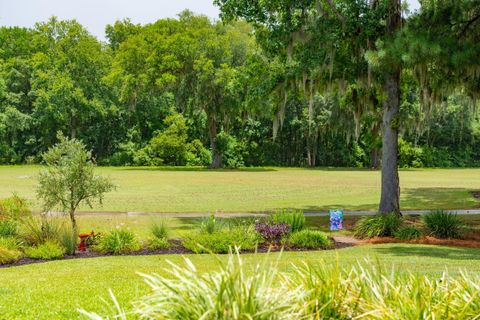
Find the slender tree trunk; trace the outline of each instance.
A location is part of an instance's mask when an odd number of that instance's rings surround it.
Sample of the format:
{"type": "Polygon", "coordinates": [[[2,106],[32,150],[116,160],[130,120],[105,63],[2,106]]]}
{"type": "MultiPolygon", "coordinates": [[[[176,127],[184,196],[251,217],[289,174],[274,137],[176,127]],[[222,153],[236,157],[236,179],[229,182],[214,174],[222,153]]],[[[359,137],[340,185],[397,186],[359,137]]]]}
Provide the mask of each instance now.
{"type": "Polygon", "coordinates": [[[77,232],[77,225],[75,215],[75,209],[71,209],[69,212],[70,219],[71,221],[72,229],[75,235],[77,232]]]}
{"type": "Polygon", "coordinates": [[[208,129],[210,144],[212,155],[212,161],[210,167],[211,168],[218,168],[222,167],[222,164],[221,155],[218,150],[216,145],[217,127],[216,119],[214,114],[208,113],[207,112],[208,124],[208,129]]]}

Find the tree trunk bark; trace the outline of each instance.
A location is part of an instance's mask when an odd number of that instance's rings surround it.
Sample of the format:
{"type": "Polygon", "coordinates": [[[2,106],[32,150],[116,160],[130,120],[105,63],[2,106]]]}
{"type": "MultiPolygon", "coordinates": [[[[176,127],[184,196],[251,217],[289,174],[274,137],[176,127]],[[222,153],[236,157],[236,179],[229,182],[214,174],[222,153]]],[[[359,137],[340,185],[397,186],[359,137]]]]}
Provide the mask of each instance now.
{"type": "MultiPolygon", "coordinates": [[[[389,65],[389,70],[385,73],[384,84],[384,91],[387,96],[383,103],[382,140],[382,157],[381,180],[381,196],[379,208],[379,213],[395,213],[401,216],[400,207],[400,189],[397,160],[398,156],[398,115],[400,103],[400,82],[401,66],[389,65]]],[[[395,34],[401,27],[401,0],[388,0],[388,13],[386,27],[387,42],[389,37],[393,38],[395,34]]]]}
{"type": "Polygon", "coordinates": [[[398,153],[398,114],[400,102],[400,72],[386,75],[385,90],[387,94],[387,98],[383,105],[382,141],[382,157],[381,180],[381,197],[379,209],[379,213],[395,213],[400,214],[400,191],[398,171],[397,161],[398,153]]]}
{"type": "Polygon", "coordinates": [[[216,144],[217,129],[217,125],[215,115],[209,113],[207,114],[208,122],[208,129],[210,144],[212,155],[212,161],[210,167],[211,168],[221,168],[222,166],[222,162],[221,155],[218,150],[216,144]]]}

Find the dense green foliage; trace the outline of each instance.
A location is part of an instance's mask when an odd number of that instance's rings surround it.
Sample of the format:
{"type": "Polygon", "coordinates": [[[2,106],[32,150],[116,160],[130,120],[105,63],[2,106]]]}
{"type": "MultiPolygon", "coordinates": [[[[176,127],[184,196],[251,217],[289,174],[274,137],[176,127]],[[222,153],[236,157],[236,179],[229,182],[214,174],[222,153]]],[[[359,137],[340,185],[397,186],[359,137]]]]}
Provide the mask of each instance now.
{"type": "Polygon", "coordinates": [[[223,228],[212,233],[204,232],[200,232],[186,236],[182,243],[184,247],[196,253],[227,253],[235,250],[235,246],[242,250],[254,250],[259,240],[257,234],[252,226],[237,226],[235,227],[229,227],[223,228]]]}
{"type": "Polygon", "coordinates": [[[438,7],[425,1],[423,13],[409,17],[405,35],[387,46],[375,41],[380,37],[385,10],[383,4],[372,10],[365,1],[345,1],[345,5],[332,7],[330,1],[319,1],[321,16],[314,12],[315,1],[271,3],[270,11],[258,7],[255,2],[218,1],[226,17],[246,11],[252,15],[252,26],[243,21],[225,23],[212,21],[185,11],[176,19],[162,19],[148,25],[136,25],[127,20],[118,21],[106,27],[107,43],[101,43],[76,21],[61,21],[55,18],[36,24],[32,29],[1,27],[0,33],[0,164],[40,162],[42,153],[58,142],[57,131],[82,140],[99,163],[115,165],[206,165],[231,167],[275,165],[288,166],[323,166],[378,167],[381,147],[380,108],[382,97],[377,75],[371,73],[382,60],[382,53],[394,50],[405,60],[402,82],[399,165],[405,167],[447,167],[480,165],[480,122],[477,113],[472,111],[472,97],[478,94],[478,80],[472,58],[478,56],[476,5],[465,6],[466,1],[446,1],[438,7]],[[441,91],[444,87],[440,79],[454,79],[441,99],[429,93],[441,91]],[[450,23],[459,34],[449,33],[449,41],[441,42],[450,23]],[[442,108],[426,108],[426,100],[441,101],[442,108]],[[348,17],[349,27],[342,30],[342,18],[348,17]],[[283,14],[262,17],[262,13],[276,11],[283,14]],[[455,13],[442,20],[443,13],[449,10],[455,13]],[[352,19],[351,12],[358,12],[362,19],[352,19]],[[449,55],[449,51],[462,52],[458,55],[449,55]],[[345,82],[327,84],[342,78],[345,82]],[[460,84],[466,84],[469,90],[462,90],[460,84]],[[425,23],[438,28],[424,28],[425,23]],[[416,81],[420,72],[423,81],[416,81]],[[304,21],[315,21],[312,26],[304,21]]]}
{"type": "Polygon", "coordinates": [[[453,238],[451,239],[461,238],[463,232],[464,227],[464,223],[461,219],[457,214],[446,211],[441,210],[437,210],[427,214],[422,217],[422,219],[430,235],[440,238],[453,238]]]}
{"type": "Polygon", "coordinates": [[[422,234],[421,230],[416,227],[412,225],[413,226],[406,226],[402,227],[394,233],[394,237],[401,240],[410,240],[419,239],[422,235],[422,234]]]}
{"type": "Polygon", "coordinates": [[[124,254],[139,250],[141,246],[136,237],[134,233],[124,228],[117,228],[119,229],[114,229],[109,232],[101,237],[97,245],[93,249],[102,253],[117,254],[124,254]]]}
{"type": "Polygon", "coordinates": [[[50,241],[38,245],[34,247],[27,247],[24,252],[26,257],[34,259],[38,259],[47,260],[57,259],[64,256],[65,252],[65,249],[57,243],[50,241]]]}
{"type": "Polygon", "coordinates": [[[292,233],[288,239],[288,244],[293,246],[297,248],[316,249],[325,249],[330,247],[332,243],[325,233],[319,231],[306,229],[298,232],[292,233]]]}
{"type": "Polygon", "coordinates": [[[0,248],[0,265],[13,263],[14,262],[20,259],[22,255],[18,250],[1,247],[0,248]]]}
{"type": "Polygon", "coordinates": [[[305,218],[303,211],[299,210],[281,210],[274,213],[270,216],[270,222],[278,224],[286,224],[290,226],[290,230],[292,233],[300,231],[304,228],[306,219],[305,218]]]}
{"type": "Polygon", "coordinates": [[[362,239],[367,239],[377,237],[389,237],[393,236],[399,229],[402,225],[403,222],[401,217],[394,213],[384,214],[372,216],[365,216],[360,219],[355,226],[354,232],[354,236],[362,239]]]}

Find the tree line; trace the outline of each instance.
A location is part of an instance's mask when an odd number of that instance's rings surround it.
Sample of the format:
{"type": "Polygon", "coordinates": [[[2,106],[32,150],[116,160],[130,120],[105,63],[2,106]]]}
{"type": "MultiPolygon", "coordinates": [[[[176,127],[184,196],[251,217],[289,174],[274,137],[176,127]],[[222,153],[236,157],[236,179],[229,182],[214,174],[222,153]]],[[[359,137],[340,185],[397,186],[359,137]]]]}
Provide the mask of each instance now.
{"type": "Polygon", "coordinates": [[[0,163],[7,164],[40,162],[40,154],[57,142],[57,133],[82,140],[92,152],[97,162],[106,165],[195,165],[217,167],[262,166],[339,166],[379,168],[381,161],[392,166],[385,174],[395,181],[396,167],[443,167],[476,166],[480,164],[480,121],[475,109],[479,87],[479,4],[473,1],[423,1],[420,12],[408,14],[399,1],[381,0],[316,0],[294,1],[216,0],[222,12],[222,21],[214,21],[186,10],[175,19],[161,19],[151,24],[139,25],[125,19],[106,26],[106,41],[100,41],[74,20],[62,21],[54,17],[31,28],[0,27],[0,163]]]}

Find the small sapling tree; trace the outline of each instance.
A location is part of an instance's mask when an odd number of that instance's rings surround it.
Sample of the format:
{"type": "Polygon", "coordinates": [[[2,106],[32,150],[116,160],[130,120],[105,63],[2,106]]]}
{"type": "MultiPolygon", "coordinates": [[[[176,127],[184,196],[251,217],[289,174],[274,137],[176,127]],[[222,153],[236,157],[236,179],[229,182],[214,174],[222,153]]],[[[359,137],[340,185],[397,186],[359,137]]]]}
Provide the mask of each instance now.
{"type": "Polygon", "coordinates": [[[42,155],[46,168],[40,172],[38,179],[37,196],[43,203],[45,211],[55,208],[60,208],[64,213],[69,215],[71,221],[73,232],[77,234],[77,227],[75,215],[76,210],[80,204],[84,203],[91,207],[95,201],[102,202],[104,194],[116,188],[108,178],[97,175],[94,172],[95,165],[92,159],[91,152],[87,151],[84,144],[80,141],[76,139],[69,139],[60,134],[58,134],[59,142],[42,155]]]}

